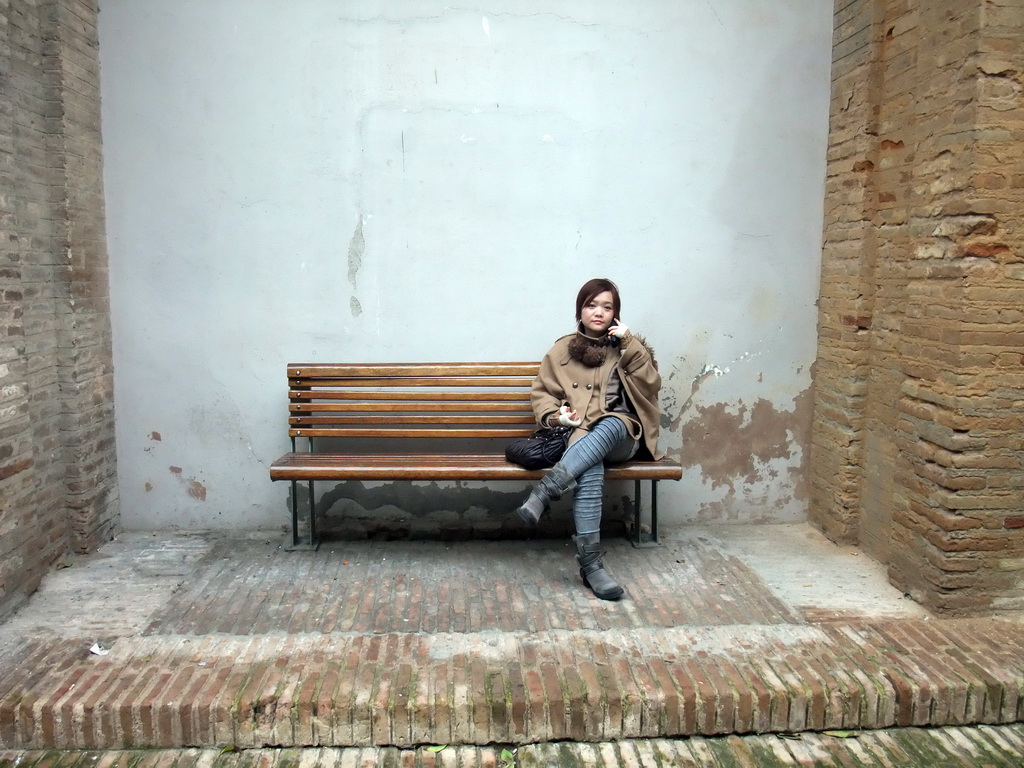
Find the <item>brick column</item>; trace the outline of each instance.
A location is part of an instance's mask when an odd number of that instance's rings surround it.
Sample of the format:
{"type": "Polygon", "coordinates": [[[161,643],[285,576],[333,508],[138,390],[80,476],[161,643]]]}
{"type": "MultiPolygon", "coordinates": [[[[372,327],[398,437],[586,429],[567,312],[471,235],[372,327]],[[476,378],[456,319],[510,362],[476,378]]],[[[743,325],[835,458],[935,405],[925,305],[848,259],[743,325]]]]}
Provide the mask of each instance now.
{"type": "Polygon", "coordinates": [[[71,547],[86,552],[110,536],[118,521],[114,462],[110,335],[101,182],[98,77],[95,3],[47,0],[0,0],[0,243],[0,497],[0,616],[9,611],[36,588],[44,573],[71,547]]]}
{"type": "Polygon", "coordinates": [[[873,306],[873,274],[877,248],[874,230],[872,170],[876,159],[877,118],[872,109],[877,83],[873,83],[876,28],[871,0],[837,1],[834,20],[830,136],[827,165],[823,253],[819,302],[819,342],[815,371],[815,405],[812,431],[811,492],[810,518],[832,538],[844,542],[856,542],[860,534],[864,424],[870,351],[869,336],[873,306]]]}
{"type": "Polygon", "coordinates": [[[1024,119],[1022,112],[1024,7],[1015,2],[880,0],[846,3],[836,5],[836,48],[863,29],[858,59],[836,56],[821,308],[814,456],[814,521],[836,539],[854,540],[889,566],[892,582],[932,608],[955,613],[1024,607],[1024,420],[1024,251],[1019,223],[1024,212],[1024,119]]]}
{"type": "Polygon", "coordinates": [[[56,114],[52,115],[50,132],[63,183],[59,252],[62,257],[59,279],[63,292],[59,326],[59,372],[67,464],[65,469],[66,501],[74,548],[88,552],[111,537],[119,518],[114,430],[113,373],[108,271],[102,168],[97,17],[99,0],[59,0],[48,3],[49,20],[53,34],[46,53],[56,78],[52,85],[56,114]]]}
{"type": "Polygon", "coordinates": [[[15,0],[0,0],[0,87],[0,238],[0,290],[4,296],[0,312],[0,553],[0,615],[36,588],[46,570],[67,548],[66,530],[63,524],[63,454],[61,442],[61,411],[56,358],[57,293],[54,274],[56,216],[53,197],[59,175],[51,162],[45,126],[50,106],[49,78],[43,64],[44,21],[37,5],[15,0]]]}

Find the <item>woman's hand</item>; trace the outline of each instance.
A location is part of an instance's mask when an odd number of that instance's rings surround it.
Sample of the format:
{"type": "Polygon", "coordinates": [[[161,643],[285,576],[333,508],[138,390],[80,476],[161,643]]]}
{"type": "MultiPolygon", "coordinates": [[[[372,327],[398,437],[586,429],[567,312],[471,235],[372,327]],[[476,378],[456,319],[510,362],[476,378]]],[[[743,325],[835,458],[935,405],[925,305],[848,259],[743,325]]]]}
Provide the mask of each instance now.
{"type": "Polygon", "coordinates": [[[630,329],[617,318],[612,321],[613,322],[608,331],[609,335],[615,337],[621,342],[627,340],[631,335],[630,329]]]}
{"type": "Polygon", "coordinates": [[[577,427],[582,424],[582,420],[580,420],[576,411],[571,409],[566,405],[562,405],[559,410],[557,417],[558,424],[565,426],[577,427]]]}

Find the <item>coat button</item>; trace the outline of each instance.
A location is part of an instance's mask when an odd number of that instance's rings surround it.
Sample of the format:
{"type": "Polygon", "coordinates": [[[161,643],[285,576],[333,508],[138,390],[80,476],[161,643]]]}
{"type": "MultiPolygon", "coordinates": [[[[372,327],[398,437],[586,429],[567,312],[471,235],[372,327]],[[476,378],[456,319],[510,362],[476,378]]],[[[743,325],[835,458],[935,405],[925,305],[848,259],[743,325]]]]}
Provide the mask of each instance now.
{"type": "Polygon", "coordinates": [[[575,382],[574,381],[572,385],[573,389],[577,389],[579,385],[575,382]]]}
{"type": "Polygon", "coordinates": [[[587,390],[589,390],[593,389],[593,385],[589,384],[586,387],[587,390]]]}

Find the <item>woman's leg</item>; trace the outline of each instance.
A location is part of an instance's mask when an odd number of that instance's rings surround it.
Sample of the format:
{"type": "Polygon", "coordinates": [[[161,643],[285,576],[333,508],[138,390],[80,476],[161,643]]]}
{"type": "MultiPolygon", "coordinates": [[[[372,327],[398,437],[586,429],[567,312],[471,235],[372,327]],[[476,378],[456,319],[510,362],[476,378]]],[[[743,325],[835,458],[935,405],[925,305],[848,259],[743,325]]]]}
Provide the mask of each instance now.
{"type": "Polygon", "coordinates": [[[576,559],[580,566],[580,575],[585,585],[591,589],[598,598],[614,601],[623,595],[624,590],[605,569],[602,559],[603,554],[600,548],[600,527],[603,504],[604,462],[601,461],[584,471],[577,479],[577,488],[574,496],[573,509],[576,534],[573,538],[577,551],[576,559]]]}
{"type": "Polygon", "coordinates": [[[619,449],[621,444],[632,441],[624,424],[620,419],[613,417],[605,417],[596,423],[586,435],[571,445],[557,465],[564,466],[573,477],[578,479],[586,470],[596,465],[603,465],[604,460],[619,449]]]}
{"type": "Polygon", "coordinates": [[[624,591],[604,568],[600,546],[600,524],[602,509],[605,460],[624,461],[631,457],[637,449],[637,441],[631,438],[623,422],[616,417],[607,417],[598,422],[590,432],[572,445],[558,463],[533,490],[527,500],[516,511],[523,520],[532,524],[538,522],[551,499],[557,498],[576,485],[573,510],[577,533],[574,537],[581,577],[586,585],[601,599],[614,600],[621,597],[624,591]]]}
{"type": "MultiPolygon", "coordinates": [[[[621,420],[614,417],[607,417],[598,422],[588,433],[570,446],[562,458],[535,487],[528,498],[516,511],[526,523],[536,524],[551,502],[576,486],[578,477],[597,466],[601,476],[598,482],[603,485],[603,462],[608,455],[616,451],[625,442],[633,442],[621,420]]],[[[597,492],[602,493],[599,485],[597,492]]]]}
{"type": "Polygon", "coordinates": [[[577,549],[577,560],[580,566],[580,575],[586,585],[601,599],[616,600],[625,592],[604,567],[600,547],[600,527],[603,505],[603,490],[606,461],[626,461],[637,451],[637,442],[630,437],[619,419],[605,419],[596,426],[600,428],[608,421],[615,421],[622,429],[615,434],[620,438],[603,454],[602,459],[593,464],[578,475],[573,507],[576,534],[573,538],[577,549]]]}
{"type": "Polygon", "coordinates": [[[576,531],[578,535],[594,533],[599,533],[603,502],[604,462],[601,461],[585,470],[577,479],[577,485],[573,500],[573,512],[576,531]]]}

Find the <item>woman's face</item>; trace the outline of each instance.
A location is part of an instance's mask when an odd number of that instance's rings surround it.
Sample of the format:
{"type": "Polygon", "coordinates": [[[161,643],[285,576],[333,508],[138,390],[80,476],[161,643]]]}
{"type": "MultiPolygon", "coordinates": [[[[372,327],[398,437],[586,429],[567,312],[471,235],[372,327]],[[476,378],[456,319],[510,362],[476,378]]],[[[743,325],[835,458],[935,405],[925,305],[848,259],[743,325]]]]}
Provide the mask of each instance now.
{"type": "Polygon", "coordinates": [[[598,294],[584,304],[581,310],[581,320],[585,334],[592,337],[598,337],[604,335],[614,320],[614,296],[609,290],[598,294]]]}

